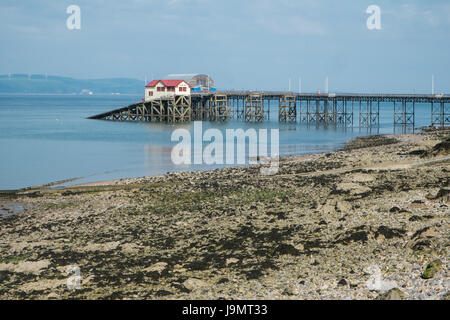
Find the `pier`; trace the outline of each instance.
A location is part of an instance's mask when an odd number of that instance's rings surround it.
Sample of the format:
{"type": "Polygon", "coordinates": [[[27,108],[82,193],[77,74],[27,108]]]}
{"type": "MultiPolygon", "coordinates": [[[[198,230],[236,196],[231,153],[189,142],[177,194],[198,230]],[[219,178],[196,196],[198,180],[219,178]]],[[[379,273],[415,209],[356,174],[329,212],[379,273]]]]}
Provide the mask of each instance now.
{"type": "Polygon", "coordinates": [[[139,102],[100,114],[88,118],[119,121],[178,122],[187,122],[196,120],[209,121],[226,121],[230,119],[241,119],[248,122],[262,122],[271,118],[270,109],[273,104],[278,105],[278,121],[294,123],[298,122],[336,124],[365,127],[378,126],[380,117],[380,103],[391,103],[393,107],[393,125],[398,125],[415,127],[415,109],[417,104],[427,104],[430,108],[430,126],[437,127],[450,126],[450,95],[387,94],[349,94],[304,93],[259,91],[217,91],[213,92],[193,93],[188,96],[175,96],[139,102]]]}

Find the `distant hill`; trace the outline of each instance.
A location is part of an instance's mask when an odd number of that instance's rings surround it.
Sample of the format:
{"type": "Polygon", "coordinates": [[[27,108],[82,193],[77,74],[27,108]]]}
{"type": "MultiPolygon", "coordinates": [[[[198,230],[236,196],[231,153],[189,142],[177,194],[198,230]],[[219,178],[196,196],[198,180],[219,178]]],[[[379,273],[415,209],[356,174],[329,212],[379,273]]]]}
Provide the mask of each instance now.
{"type": "Polygon", "coordinates": [[[109,94],[113,93],[130,94],[140,94],[144,92],[144,82],[140,80],[125,78],[95,79],[77,79],[57,76],[33,75],[29,76],[25,74],[11,74],[11,76],[7,75],[0,75],[0,93],[29,93],[52,94],[68,94],[86,92],[91,91],[95,94],[109,94]]]}

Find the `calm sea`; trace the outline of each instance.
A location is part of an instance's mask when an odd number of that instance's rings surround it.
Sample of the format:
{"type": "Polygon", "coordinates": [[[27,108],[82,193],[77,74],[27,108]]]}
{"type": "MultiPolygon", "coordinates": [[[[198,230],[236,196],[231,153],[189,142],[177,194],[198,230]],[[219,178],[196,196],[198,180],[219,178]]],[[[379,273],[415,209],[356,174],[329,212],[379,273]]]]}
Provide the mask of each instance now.
{"type": "MultiPolygon", "coordinates": [[[[81,183],[129,177],[151,176],[179,170],[200,170],[216,168],[221,165],[205,165],[177,166],[171,163],[171,151],[176,142],[171,142],[171,133],[178,128],[185,128],[192,132],[193,124],[183,124],[173,125],[154,123],[115,122],[85,119],[86,117],[140,101],[141,96],[118,96],[42,95],[1,95],[0,103],[0,189],[15,189],[73,178],[80,178],[71,183],[81,183]]],[[[369,130],[356,127],[358,121],[355,110],[355,128],[300,124],[279,124],[277,118],[277,107],[274,102],[271,108],[271,120],[260,124],[249,124],[236,119],[225,123],[203,122],[203,130],[215,127],[225,133],[225,129],[274,128],[279,129],[281,155],[293,155],[333,151],[340,147],[346,142],[359,135],[393,132],[393,112],[390,105],[381,105],[380,127],[369,130]]],[[[416,105],[416,127],[426,125],[430,122],[429,105],[416,105]]]]}

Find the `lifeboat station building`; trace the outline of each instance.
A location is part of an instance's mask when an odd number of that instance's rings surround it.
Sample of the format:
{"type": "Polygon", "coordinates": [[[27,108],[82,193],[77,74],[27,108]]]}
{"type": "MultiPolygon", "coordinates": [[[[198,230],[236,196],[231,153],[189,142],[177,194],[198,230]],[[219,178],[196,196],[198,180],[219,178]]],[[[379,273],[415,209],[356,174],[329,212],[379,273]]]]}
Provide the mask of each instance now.
{"type": "Polygon", "coordinates": [[[191,87],[189,83],[184,80],[154,80],[146,85],[145,90],[145,101],[164,98],[169,98],[173,96],[189,96],[191,93],[191,87]]]}

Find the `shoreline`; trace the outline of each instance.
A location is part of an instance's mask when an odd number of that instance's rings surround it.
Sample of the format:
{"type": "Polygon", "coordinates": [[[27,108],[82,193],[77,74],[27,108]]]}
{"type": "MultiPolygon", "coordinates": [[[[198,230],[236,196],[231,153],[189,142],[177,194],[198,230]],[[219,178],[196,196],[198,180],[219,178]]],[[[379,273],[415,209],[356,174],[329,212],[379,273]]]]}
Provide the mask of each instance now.
{"type": "MultiPolygon", "coordinates": [[[[78,180],[82,180],[91,176],[98,175],[94,174],[87,176],[76,177],[53,181],[43,184],[34,185],[21,188],[13,189],[0,189],[0,198],[2,194],[10,194],[21,193],[19,192],[34,190],[52,187],[59,189],[65,188],[82,187],[113,184],[117,184],[124,180],[157,177],[161,177],[171,173],[184,172],[193,174],[197,172],[220,170],[227,168],[245,167],[252,166],[259,166],[263,163],[261,162],[257,164],[246,164],[220,168],[207,168],[195,170],[168,171],[164,173],[153,175],[137,177],[128,177],[113,179],[101,180],[77,184],[67,185],[62,185],[78,180]]],[[[279,156],[280,161],[288,159],[301,159],[307,157],[339,151],[342,148],[339,148],[334,151],[326,152],[310,153],[298,155],[279,156]]],[[[344,143],[345,146],[348,143],[344,143]]]]}
{"type": "Polygon", "coordinates": [[[450,130],[412,134],[358,137],[336,152],[280,158],[280,171],[271,177],[259,174],[260,164],[256,165],[190,172],[174,172],[158,176],[107,181],[60,188],[38,188],[13,194],[9,200],[22,205],[25,212],[0,219],[0,298],[5,299],[220,299],[382,299],[396,297],[406,299],[449,299],[449,266],[450,130]],[[81,288],[73,291],[67,288],[67,266],[78,265],[81,273],[81,288]],[[433,268],[432,277],[426,279],[428,267],[433,268]],[[379,272],[382,282],[373,282],[379,272]]]}
{"type": "MultiPolygon", "coordinates": [[[[194,174],[199,172],[210,171],[222,170],[227,168],[231,168],[244,167],[244,168],[252,166],[262,166],[262,162],[257,164],[248,165],[250,164],[232,166],[228,167],[211,169],[206,169],[187,171],[170,171],[164,174],[160,174],[152,176],[146,176],[135,178],[130,177],[118,179],[103,180],[91,182],[84,183],[68,186],[66,187],[79,187],[100,186],[115,185],[119,184],[123,181],[126,180],[141,179],[145,179],[155,177],[163,177],[168,174],[172,174],[181,172],[184,173],[194,174]]],[[[285,156],[279,157],[279,161],[284,161],[289,159],[300,160],[305,160],[312,159],[316,155],[324,154],[327,152],[323,152],[319,153],[314,153],[302,155],[285,156]]]]}
{"type": "MultiPolygon", "coordinates": [[[[118,184],[124,180],[157,177],[165,176],[167,174],[181,172],[185,172],[193,174],[197,172],[220,170],[227,168],[245,167],[261,165],[261,161],[260,163],[251,165],[247,164],[220,168],[208,169],[208,168],[196,170],[166,171],[168,172],[154,175],[138,177],[128,177],[113,179],[101,180],[77,184],[61,186],[60,185],[70,182],[87,178],[88,176],[74,177],[50,182],[43,184],[35,185],[14,189],[0,189],[0,198],[2,194],[13,194],[31,190],[45,188],[54,186],[59,189],[64,188],[98,186],[102,186],[110,184],[118,184]]],[[[291,159],[302,160],[300,159],[336,152],[341,150],[344,148],[356,138],[345,143],[340,147],[333,151],[327,152],[309,153],[298,155],[279,156],[280,161],[291,159]]],[[[363,137],[386,136],[392,137],[404,135],[402,134],[377,134],[375,135],[360,136],[363,137]]],[[[422,130],[425,128],[417,128],[417,130],[422,130]]],[[[91,174],[92,176],[97,174],[91,174]]]]}
{"type": "MultiPolygon", "coordinates": [[[[0,197],[3,195],[13,194],[25,191],[33,190],[48,187],[63,188],[80,186],[81,187],[87,186],[104,185],[108,183],[117,184],[115,183],[127,179],[134,179],[158,176],[162,176],[168,173],[179,172],[199,172],[204,171],[215,170],[217,169],[206,168],[194,170],[169,171],[153,175],[134,177],[127,177],[112,179],[100,180],[76,184],[66,185],[73,181],[86,179],[87,177],[103,174],[101,173],[96,173],[85,176],[63,178],[55,181],[50,181],[46,183],[26,186],[20,188],[10,189],[0,189],[0,197]]],[[[419,127],[414,129],[418,131],[417,133],[385,134],[378,134],[363,136],[360,137],[388,136],[393,137],[404,135],[421,133],[420,131],[427,132],[439,132],[447,128],[438,128],[428,127],[419,127]]],[[[352,141],[351,139],[350,141],[344,142],[341,147],[337,146],[335,150],[326,152],[323,151],[315,153],[315,152],[298,155],[294,155],[280,156],[280,160],[301,157],[305,157],[339,151],[343,149],[346,145],[352,141]]],[[[248,163],[243,165],[236,165],[236,167],[245,167],[250,165],[248,163]]],[[[218,168],[221,169],[228,167],[218,168]]]]}

